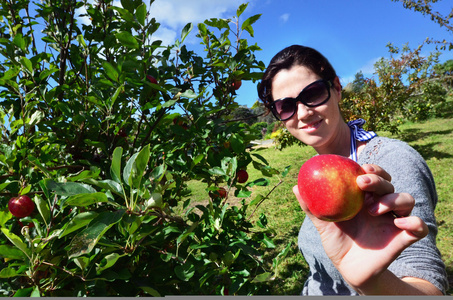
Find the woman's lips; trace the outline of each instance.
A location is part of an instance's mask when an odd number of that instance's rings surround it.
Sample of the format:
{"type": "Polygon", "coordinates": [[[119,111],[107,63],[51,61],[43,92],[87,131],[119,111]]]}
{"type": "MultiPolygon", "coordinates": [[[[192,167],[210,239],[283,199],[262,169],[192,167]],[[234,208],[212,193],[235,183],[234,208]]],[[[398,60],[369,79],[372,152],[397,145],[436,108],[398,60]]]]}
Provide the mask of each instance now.
{"type": "Polygon", "coordinates": [[[303,126],[302,127],[301,129],[307,132],[312,132],[319,128],[321,124],[322,120],[319,120],[303,126]]]}

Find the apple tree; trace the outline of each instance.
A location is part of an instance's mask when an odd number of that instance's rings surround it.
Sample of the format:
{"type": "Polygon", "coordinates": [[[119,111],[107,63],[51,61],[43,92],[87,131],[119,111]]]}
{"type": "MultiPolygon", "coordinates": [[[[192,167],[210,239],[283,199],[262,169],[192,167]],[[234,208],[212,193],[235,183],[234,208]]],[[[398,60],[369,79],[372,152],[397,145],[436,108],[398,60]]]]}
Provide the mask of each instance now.
{"type": "Polygon", "coordinates": [[[269,177],[287,174],[269,166],[267,161],[247,145],[260,134],[246,124],[232,119],[230,112],[237,109],[236,95],[243,81],[256,81],[265,67],[253,54],[261,48],[242,37],[247,34],[253,38],[253,25],[261,16],[255,15],[242,20],[247,4],[241,5],[232,19],[210,19],[197,25],[187,24],[174,44],[166,45],[154,37],[159,31],[159,21],[149,16],[154,6],[138,0],[101,0],[96,2],[49,0],[34,2],[27,0],[7,0],[0,3],[0,121],[1,133],[0,154],[0,289],[5,296],[150,296],[201,294],[243,294],[266,293],[264,282],[273,278],[274,270],[262,260],[266,249],[275,247],[265,215],[253,216],[248,208],[262,203],[269,195],[260,193],[259,186],[269,185],[269,177]],[[21,218],[13,215],[8,206],[9,198],[28,196],[36,204],[31,214],[21,218]],[[202,181],[206,187],[206,203],[192,203],[189,181],[202,181]],[[201,55],[183,44],[193,30],[203,49],[201,55]],[[237,180],[237,171],[257,168],[264,177],[237,180]],[[234,196],[241,203],[235,204],[228,200],[234,196]]]}
{"type": "Polygon", "coordinates": [[[384,130],[393,133],[398,132],[398,126],[402,121],[408,119],[413,121],[422,120],[435,115],[441,111],[445,104],[445,96],[447,91],[442,84],[447,79],[447,75],[436,73],[436,66],[438,65],[440,52],[434,52],[427,56],[421,55],[423,44],[412,50],[407,44],[400,48],[388,43],[390,58],[380,58],[374,65],[376,78],[365,78],[361,89],[357,91],[347,89],[343,90],[341,108],[347,121],[361,117],[367,121],[366,126],[368,130],[384,130]]]}

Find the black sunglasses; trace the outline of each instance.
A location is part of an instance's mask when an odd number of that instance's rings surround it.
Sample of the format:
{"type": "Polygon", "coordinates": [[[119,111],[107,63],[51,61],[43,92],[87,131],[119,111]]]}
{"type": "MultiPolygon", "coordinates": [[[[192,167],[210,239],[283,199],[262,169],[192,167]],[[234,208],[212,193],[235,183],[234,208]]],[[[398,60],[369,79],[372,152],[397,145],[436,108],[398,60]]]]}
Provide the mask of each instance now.
{"type": "Polygon", "coordinates": [[[285,121],[289,119],[296,113],[297,109],[297,103],[299,101],[308,107],[314,107],[319,106],[325,103],[329,100],[330,96],[330,89],[333,85],[332,80],[326,80],[322,79],[313,82],[304,88],[296,98],[286,97],[288,98],[282,98],[275,101],[270,105],[271,110],[273,114],[277,119],[281,121],[285,121]]]}

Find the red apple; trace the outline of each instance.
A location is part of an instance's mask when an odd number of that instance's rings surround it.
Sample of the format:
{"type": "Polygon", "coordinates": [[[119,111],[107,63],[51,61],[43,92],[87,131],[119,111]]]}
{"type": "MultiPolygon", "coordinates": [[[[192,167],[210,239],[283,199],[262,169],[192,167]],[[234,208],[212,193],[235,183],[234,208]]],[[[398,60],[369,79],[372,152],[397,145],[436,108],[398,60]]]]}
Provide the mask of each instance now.
{"type": "Polygon", "coordinates": [[[242,81],[240,80],[236,80],[232,82],[232,87],[236,90],[237,90],[241,87],[242,83],[242,81]]]}
{"type": "Polygon", "coordinates": [[[156,81],[156,77],[155,79],[154,77],[150,75],[146,75],[147,79],[152,83],[154,84],[158,84],[157,79],[156,81]]]}
{"type": "Polygon", "coordinates": [[[221,187],[218,190],[209,192],[209,196],[213,199],[223,199],[227,197],[227,192],[225,188],[221,187]]]}
{"type": "Polygon", "coordinates": [[[236,176],[237,178],[237,182],[240,183],[245,183],[248,179],[248,174],[246,170],[240,169],[239,171],[238,169],[236,176]]]}
{"type": "Polygon", "coordinates": [[[338,155],[329,154],[325,155],[318,155],[313,157],[304,163],[300,169],[298,177],[298,186],[299,192],[303,200],[312,214],[318,218],[327,221],[339,222],[351,219],[360,211],[363,205],[365,193],[359,188],[356,182],[357,177],[365,173],[359,164],[348,158],[338,155]]]}
{"type": "Polygon", "coordinates": [[[28,196],[24,195],[19,195],[21,196],[11,198],[8,203],[8,208],[11,213],[15,216],[19,218],[27,217],[28,216],[34,211],[35,205],[34,203],[28,196]]]}

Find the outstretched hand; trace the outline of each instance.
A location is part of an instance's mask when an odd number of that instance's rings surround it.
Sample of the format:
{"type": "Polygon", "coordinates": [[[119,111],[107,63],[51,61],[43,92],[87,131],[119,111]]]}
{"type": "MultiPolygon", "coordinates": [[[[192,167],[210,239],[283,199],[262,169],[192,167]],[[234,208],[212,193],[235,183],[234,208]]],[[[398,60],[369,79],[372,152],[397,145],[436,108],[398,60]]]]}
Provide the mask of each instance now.
{"type": "Polygon", "coordinates": [[[385,170],[375,165],[362,165],[366,174],[357,177],[357,184],[366,193],[364,207],[353,219],[337,223],[320,220],[311,214],[300,195],[297,186],[293,187],[293,191],[306,214],[312,221],[320,234],[322,243],[326,253],[346,281],[354,288],[358,290],[365,289],[381,276],[404,249],[428,234],[428,227],[419,217],[409,216],[415,204],[415,199],[408,193],[394,193],[394,188],[390,181],[391,177],[385,170]],[[402,217],[395,218],[394,214],[402,217]]]}

